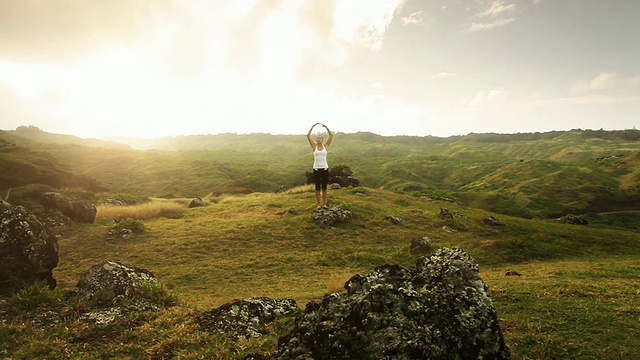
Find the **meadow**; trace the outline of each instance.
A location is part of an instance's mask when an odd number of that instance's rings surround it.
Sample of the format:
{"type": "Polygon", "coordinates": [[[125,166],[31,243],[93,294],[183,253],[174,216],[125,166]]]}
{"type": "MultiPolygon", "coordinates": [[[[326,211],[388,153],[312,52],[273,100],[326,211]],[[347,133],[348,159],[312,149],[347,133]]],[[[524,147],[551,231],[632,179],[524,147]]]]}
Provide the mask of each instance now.
{"type": "MultiPolygon", "coordinates": [[[[196,314],[234,299],[261,296],[295,299],[301,306],[328,293],[343,291],[342,286],[352,275],[370,271],[376,266],[388,263],[411,266],[418,257],[409,253],[410,240],[416,236],[430,236],[435,247],[461,247],[476,258],[497,310],[504,336],[516,359],[615,359],[640,357],[640,316],[638,282],[640,278],[640,245],[637,232],[614,228],[570,225],[547,220],[527,219],[493,214],[479,209],[369,187],[331,191],[331,205],[349,208],[354,214],[353,220],[331,229],[320,229],[312,220],[313,190],[303,185],[282,194],[264,193],[222,197],[204,207],[189,209],[184,204],[187,199],[155,200],[155,208],[170,208],[170,217],[148,217],[146,207],[133,206],[126,215],[143,219],[145,232],[121,239],[108,236],[114,209],[100,208],[98,222],[62,229],[59,266],[55,271],[59,292],[73,287],[81,274],[94,264],[110,259],[152,270],[165,287],[178,298],[179,305],[157,313],[137,314],[114,324],[89,326],[73,321],[45,330],[33,329],[23,323],[2,325],[4,356],[8,358],[36,358],[46,354],[48,358],[166,358],[195,359],[204,357],[238,359],[249,353],[273,351],[278,335],[284,334],[292,325],[292,318],[282,319],[269,327],[264,338],[235,342],[222,336],[198,332],[189,320],[196,314]],[[441,206],[464,215],[445,220],[438,216],[441,206]],[[506,226],[492,227],[484,224],[483,218],[494,215],[506,226]],[[406,219],[405,226],[394,225],[383,219],[387,214],[406,219]],[[517,271],[522,276],[505,276],[506,271],[517,271]],[[179,214],[173,212],[176,203],[183,207],[179,214]],[[78,337],[89,338],[97,341],[78,341],[78,337]]],[[[32,312],[42,311],[42,305],[32,312]]]]}

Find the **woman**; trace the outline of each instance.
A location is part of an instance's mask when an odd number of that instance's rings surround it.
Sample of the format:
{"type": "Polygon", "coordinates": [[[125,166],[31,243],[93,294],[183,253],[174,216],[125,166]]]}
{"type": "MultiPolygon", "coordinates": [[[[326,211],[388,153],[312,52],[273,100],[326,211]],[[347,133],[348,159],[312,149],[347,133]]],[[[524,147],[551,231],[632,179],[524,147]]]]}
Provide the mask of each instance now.
{"type": "Polygon", "coordinates": [[[308,142],[313,150],[314,157],[313,172],[313,176],[315,184],[316,198],[318,208],[327,206],[327,192],[329,176],[329,168],[327,160],[327,150],[331,143],[334,135],[325,124],[317,123],[312,126],[307,135],[308,142]],[[323,145],[324,138],[319,135],[316,138],[315,143],[312,139],[311,135],[313,128],[317,125],[321,125],[326,129],[329,136],[327,142],[323,145]]]}

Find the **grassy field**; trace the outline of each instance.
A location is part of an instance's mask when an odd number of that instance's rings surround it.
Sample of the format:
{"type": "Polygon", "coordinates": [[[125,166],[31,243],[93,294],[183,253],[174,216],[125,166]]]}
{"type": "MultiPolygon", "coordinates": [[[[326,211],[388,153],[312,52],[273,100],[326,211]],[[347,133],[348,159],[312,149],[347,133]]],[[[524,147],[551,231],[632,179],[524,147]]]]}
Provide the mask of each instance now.
{"type": "MultiPolygon", "coordinates": [[[[238,359],[251,352],[268,352],[274,349],[278,335],[284,334],[292,325],[292,318],[283,319],[268,327],[269,336],[244,342],[234,342],[224,336],[198,332],[190,319],[196,314],[234,299],[260,296],[294,298],[302,306],[311,299],[321,299],[325,293],[342,291],[343,283],[355,273],[368,272],[384,262],[411,266],[417,257],[409,253],[410,240],[416,236],[429,236],[435,247],[461,247],[476,258],[495,304],[507,345],[511,348],[515,359],[640,359],[640,240],[637,232],[611,227],[581,226],[495,215],[506,226],[492,227],[484,224],[483,219],[492,213],[447,202],[433,201],[380,189],[360,188],[330,191],[330,205],[342,206],[354,212],[354,219],[333,229],[323,230],[312,222],[313,192],[310,187],[299,187],[282,194],[255,194],[217,197],[206,207],[187,209],[188,199],[154,200],[154,214],[171,214],[149,216],[148,208],[135,206],[127,209],[126,217],[142,219],[146,232],[121,239],[108,237],[108,229],[113,225],[114,209],[99,208],[99,220],[94,224],[63,228],[59,242],[60,263],[53,273],[58,280],[58,294],[74,286],[81,274],[91,266],[104,260],[114,260],[148,269],[179,299],[180,305],[160,312],[135,314],[112,325],[94,326],[68,321],[49,329],[37,330],[19,321],[0,326],[0,358],[121,358],[238,359]],[[446,221],[438,217],[441,206],[464,215],[446,221]],[[407,220],[403,226],[395,225],[383,219],[388,214],[407,220]],[[521,276],[504,276],[508,270],[517,271],[521,276]]],[[[41,307],[66,306],[48,299],[41,307]]]]}

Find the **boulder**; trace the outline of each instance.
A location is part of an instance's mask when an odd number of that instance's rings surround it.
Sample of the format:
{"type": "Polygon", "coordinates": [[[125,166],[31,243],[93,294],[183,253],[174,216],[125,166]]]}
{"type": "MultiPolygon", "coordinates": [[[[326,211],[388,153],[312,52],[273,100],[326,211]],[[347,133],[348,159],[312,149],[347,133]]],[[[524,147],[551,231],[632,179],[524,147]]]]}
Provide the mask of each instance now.
{"type": "Polygon", "coordinates": [[[188,207],[191,208],[198,207],[202,207],[206,206],[202,198],[198,197],[192,199],[188,207]]]}
{"type": "Polygon", "coordinates": [[[444,208],[440,208],[440,213],[439,215],[441,219],[453,219],[453,215],[448,209],[444,208]]]}
{"type": "Polygon", "coordinates": [[[345,285],[347,294],[326,294],[321,303],[312,301],[308,303],[304,312],[296,318],[294,326],[290,333],[280,338],[275,352],[268,359],[277,359],[511,359],[511,354],[503,339],[495,309],[479,272],[478,263],[467,253],[460,249],[443,248],[433,255],[421,257],[412,268],[407,269],[396,265],[384,265],[376,268],[372,273],[354,275],[345,285]]]}
{"type": "Polygon", "coordinates": [[[96,207],[93,204],[55,192],[46,192],[41,197],[40,201],[46,211],[53,210],[58,210],[70,218],[75,221],[87,223],[93,223],[95,219],[97,211],[96,207]]]}
{"type": "Polygon", "coordinates": [[[106,261],[93,266],[81,276],[76,286],[69,293],[69,297],[82,302],[99,305],[110,305],[122,298],[132,297],[135,293],[136,287],[145,283],[157,283],[155,276],[148,270],[137,267],[125,265],[121,263],[113,261],[106,261]]]}
{"type": "Polygon", "coordinates": [[[425,236],[417,236],[412,239],[410,249],[410,254],[427,254],[431,252],[432,248],[432,243],[430,238],[425,236]]]}
{"type": "Polygon", "coordinates": [[[260,328],[272,322],[279,317],[292,314],[300,310],[298,305],[294,299],[272,299],[265,297],[240,299],[229,302],[219,307],[202,313],[196,316],[195,321],[199,326],[201,330],[207,331],[213,333],[227,334],[237,340],[241,339],[245,340],[263,335],[260,328]]]}
{"type": "Polygon", "coordinates": [[[569,214],[559,219],[561,223],[566,223],[576,225],[588,226],[588,221],[581,216],[577,215],[569,214]]]}
{"type": "Polygon", "coordinates": [[[328,207],[321,207],[314,210],[313,215],[314,221],[323,228],[329,228],[336,224],[347,221],[353,217],[351,211],[338,207],[326,208],[328,207]]]}
{"type": "Polygon", "coordinates": [[[383,218],[383,219],[391,222],[392,224],[397,225],[404,225],[405,221],[406,220],[390,215],[388,215],[383,218]]]}
{"type": "Polygon", "coordinates": [[[11,294],[28,284],[38,281],[44,281],[53,289],[56,285],[56,281],[51,273],[58,263],[58,244],[55,236],[49,232],[47,228],[33,213],[21,206],[14,206],[0,200],[0,295],[11,294]]]}
{"type": "Polygon", "coordinates": [[[487,217],[483,219],[483,221],[486,225],[493,226],[504,226],[505,224],[496,219],[494,216],[487,216],[487,217]]]}

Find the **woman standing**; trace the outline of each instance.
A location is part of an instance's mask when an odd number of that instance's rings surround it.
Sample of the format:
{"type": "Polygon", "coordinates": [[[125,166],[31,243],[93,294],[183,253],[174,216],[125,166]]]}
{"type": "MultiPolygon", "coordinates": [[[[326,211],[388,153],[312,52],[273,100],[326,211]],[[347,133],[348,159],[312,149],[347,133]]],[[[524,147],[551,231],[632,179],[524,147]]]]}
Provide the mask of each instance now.
{"type": "Polygon", "coordinates": [[[318,208],[327,206],[327,192],[329,176],[329,166],[327,160],[327,150],[331,143],[334,135],[325,124],[317,123],[312,126],[307,135],[308,142],[313,150],[314,157],[313,172],[313,176],[315,185],[316,199],[318,208]],[[311,135],[313,128],[317,125],[322,125],[327,131],[329,137],[325,144],[323,144],[324,138],[320,135],[316,136],[315,143],[312,139],[311,135]]]}

